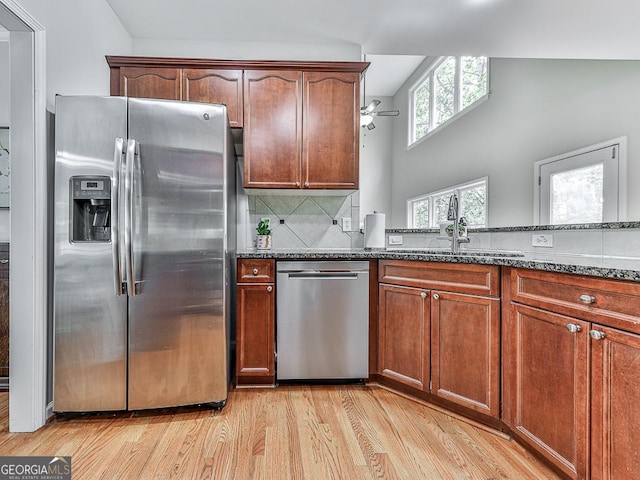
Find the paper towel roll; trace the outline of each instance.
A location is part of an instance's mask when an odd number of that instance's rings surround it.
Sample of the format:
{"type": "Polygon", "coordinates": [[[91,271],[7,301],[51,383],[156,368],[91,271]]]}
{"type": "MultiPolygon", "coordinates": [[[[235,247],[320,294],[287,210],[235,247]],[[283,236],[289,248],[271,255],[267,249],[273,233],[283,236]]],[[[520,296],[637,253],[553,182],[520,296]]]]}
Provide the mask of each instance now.
{"type": "Polygon", "coordinates": [[[376,212],[374,210],[374,213],[365,215],[364,224],[364,249],[385,249],[385,214],[376,212]]]}

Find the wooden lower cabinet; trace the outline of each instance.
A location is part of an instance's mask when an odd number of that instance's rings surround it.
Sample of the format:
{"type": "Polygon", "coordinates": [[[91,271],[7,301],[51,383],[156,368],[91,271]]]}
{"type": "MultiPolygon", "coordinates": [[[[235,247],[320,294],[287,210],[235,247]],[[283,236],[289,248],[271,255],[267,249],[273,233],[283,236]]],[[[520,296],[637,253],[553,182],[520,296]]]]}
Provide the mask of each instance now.
{"type": "Polygon", "coordinates": [[[430,371],[430,302],[427,292],[421,289],[381,284],[379,288],[379,326],[378,367],[381,375],[423,391],[429,391],[430,371]]]}
{"type": "Polygon", "coordinates": [[[431,291],[431,391],[434,395],[493,417],[499,417],[500,397],[500,299],[436,291],[431,291]]]}
{"type": "Polygon", "coordinates": [[[275,380],[275,285],[273,277],[274,267],[272,260],[238,260],[238,274],[239,280],[236,291],[237,301],[236,380],[237,385],[273,385],[275,380]],[[271,281],[256,283],[249,275],[255,275],[255,278],[266,278],[271,281]]]}
{"type": "Polygon", "coordinates": [[[505,321],[503,342],[505,350],[505,421],[517,435],[571,478],[588,478],[589,440],[588,430],[589,420],[588,390],[589,386],[589,323],[577,319],[513,303],[509,317],[505,321]]]}
{"type": "Polygon", "coordinates": [[[640,471],[640,394],[640,335],[630,333],[593,324],[591,332],[597,332],[596,337],[604,334],[603,338],[591,340],[592,353],[591,358],[592,371],[591,380],[591,476],[593,480],[638,478],[640,471]]]}
{"type": "Polygon", "coordinates": [[[499,294],[499,270],[492,266],[429,264],[424,262],[380,261],[378,372],[382,381],[389,379],[403,384],[444,400],[448,406],[455,404],[470,410],[498,419],[500,415],[500,298],[429,288],[433,285],[469,292],[483,291],[494,295],[499,294]]]}
{"type": "Polygon", "coordinates": [[[602,480],[627,479],[637,478],[640,471],[640,387],[640,312],[637,308],[640,301],[640,283],[557,273],[508,268],[503,270],[503,289],[508,291],[510,298],[503,308],[503,420],[519,439],[547,459],[569,478],[602,480]]]}

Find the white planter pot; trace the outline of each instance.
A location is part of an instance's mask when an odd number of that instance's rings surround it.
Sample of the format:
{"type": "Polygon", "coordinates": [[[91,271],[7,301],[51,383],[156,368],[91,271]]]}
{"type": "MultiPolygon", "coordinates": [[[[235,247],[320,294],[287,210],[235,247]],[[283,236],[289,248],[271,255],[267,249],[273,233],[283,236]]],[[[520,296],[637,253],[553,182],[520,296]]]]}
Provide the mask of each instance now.
{"type": "Polygon", "coordinates": [[[271,247],[271,235],[257,235],[256,240],[256,248],[259,250],[263,250],[270,249],[271,247]]]}

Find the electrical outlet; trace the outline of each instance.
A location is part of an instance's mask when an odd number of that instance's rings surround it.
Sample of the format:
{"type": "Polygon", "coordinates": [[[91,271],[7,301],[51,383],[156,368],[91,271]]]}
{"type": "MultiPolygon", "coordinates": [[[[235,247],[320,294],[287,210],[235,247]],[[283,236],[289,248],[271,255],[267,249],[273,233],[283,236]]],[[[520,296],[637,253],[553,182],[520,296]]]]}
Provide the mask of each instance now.
{"type": "Polygon", "coordinates": [[[402,245],[403,243],[403,237],[400,235],[390,235],[388,239],[389,245],[402,245]]]}
{"type": "Polygon", "coordinates": [[[342,231],[345,232],[350,232],[352,227],[351,217],[342,217],[342,231]]]}
{"type": "Polygon", "coordinates": [[[542,247],[549,248],[553,247],[553,235],[549,234],[533,234],[532,237],[532,246],[537,247],[542,247]]]}

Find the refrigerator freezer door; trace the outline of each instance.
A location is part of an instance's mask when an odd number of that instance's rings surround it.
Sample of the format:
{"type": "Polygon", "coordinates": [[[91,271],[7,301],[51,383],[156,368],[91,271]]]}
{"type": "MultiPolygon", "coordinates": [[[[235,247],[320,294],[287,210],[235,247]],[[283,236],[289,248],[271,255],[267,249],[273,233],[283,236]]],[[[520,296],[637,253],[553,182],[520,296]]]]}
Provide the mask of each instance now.
{"type": "MultiPolygon", "coordinates": [[[[87,212],[74,211],[70,178],[81,176],[103,178],[106,183],[113,174],[115,137],[126,137],[126,100],[116,97],[57,97],[56,104],[55,135],[56,139],[54,237],[54,368],[53,409],[58,412],[73,411],[126,410],[126,344],[127,296],[116,296],[114,289],[114,269],[111,243],[107,240],[71,242],[71,215],[90,214],[91,204],[87,205],[87,212]]],[[[94,211],[93,229],[108,222],[105,214],[99,219],[94,211]]]]}
{"type": "Polygon", "coordinates": [[[129,297],[129,389],[128,406],[130,410],[226,401],[228,383],[227,348],[227,327],[225,323],[224,264],[224,154],[227,123],[225,106],[139,99],[129,99],[129,138],[138,142],[133,175],[132,259],[136,282],[136,296],[129,297]]]}

